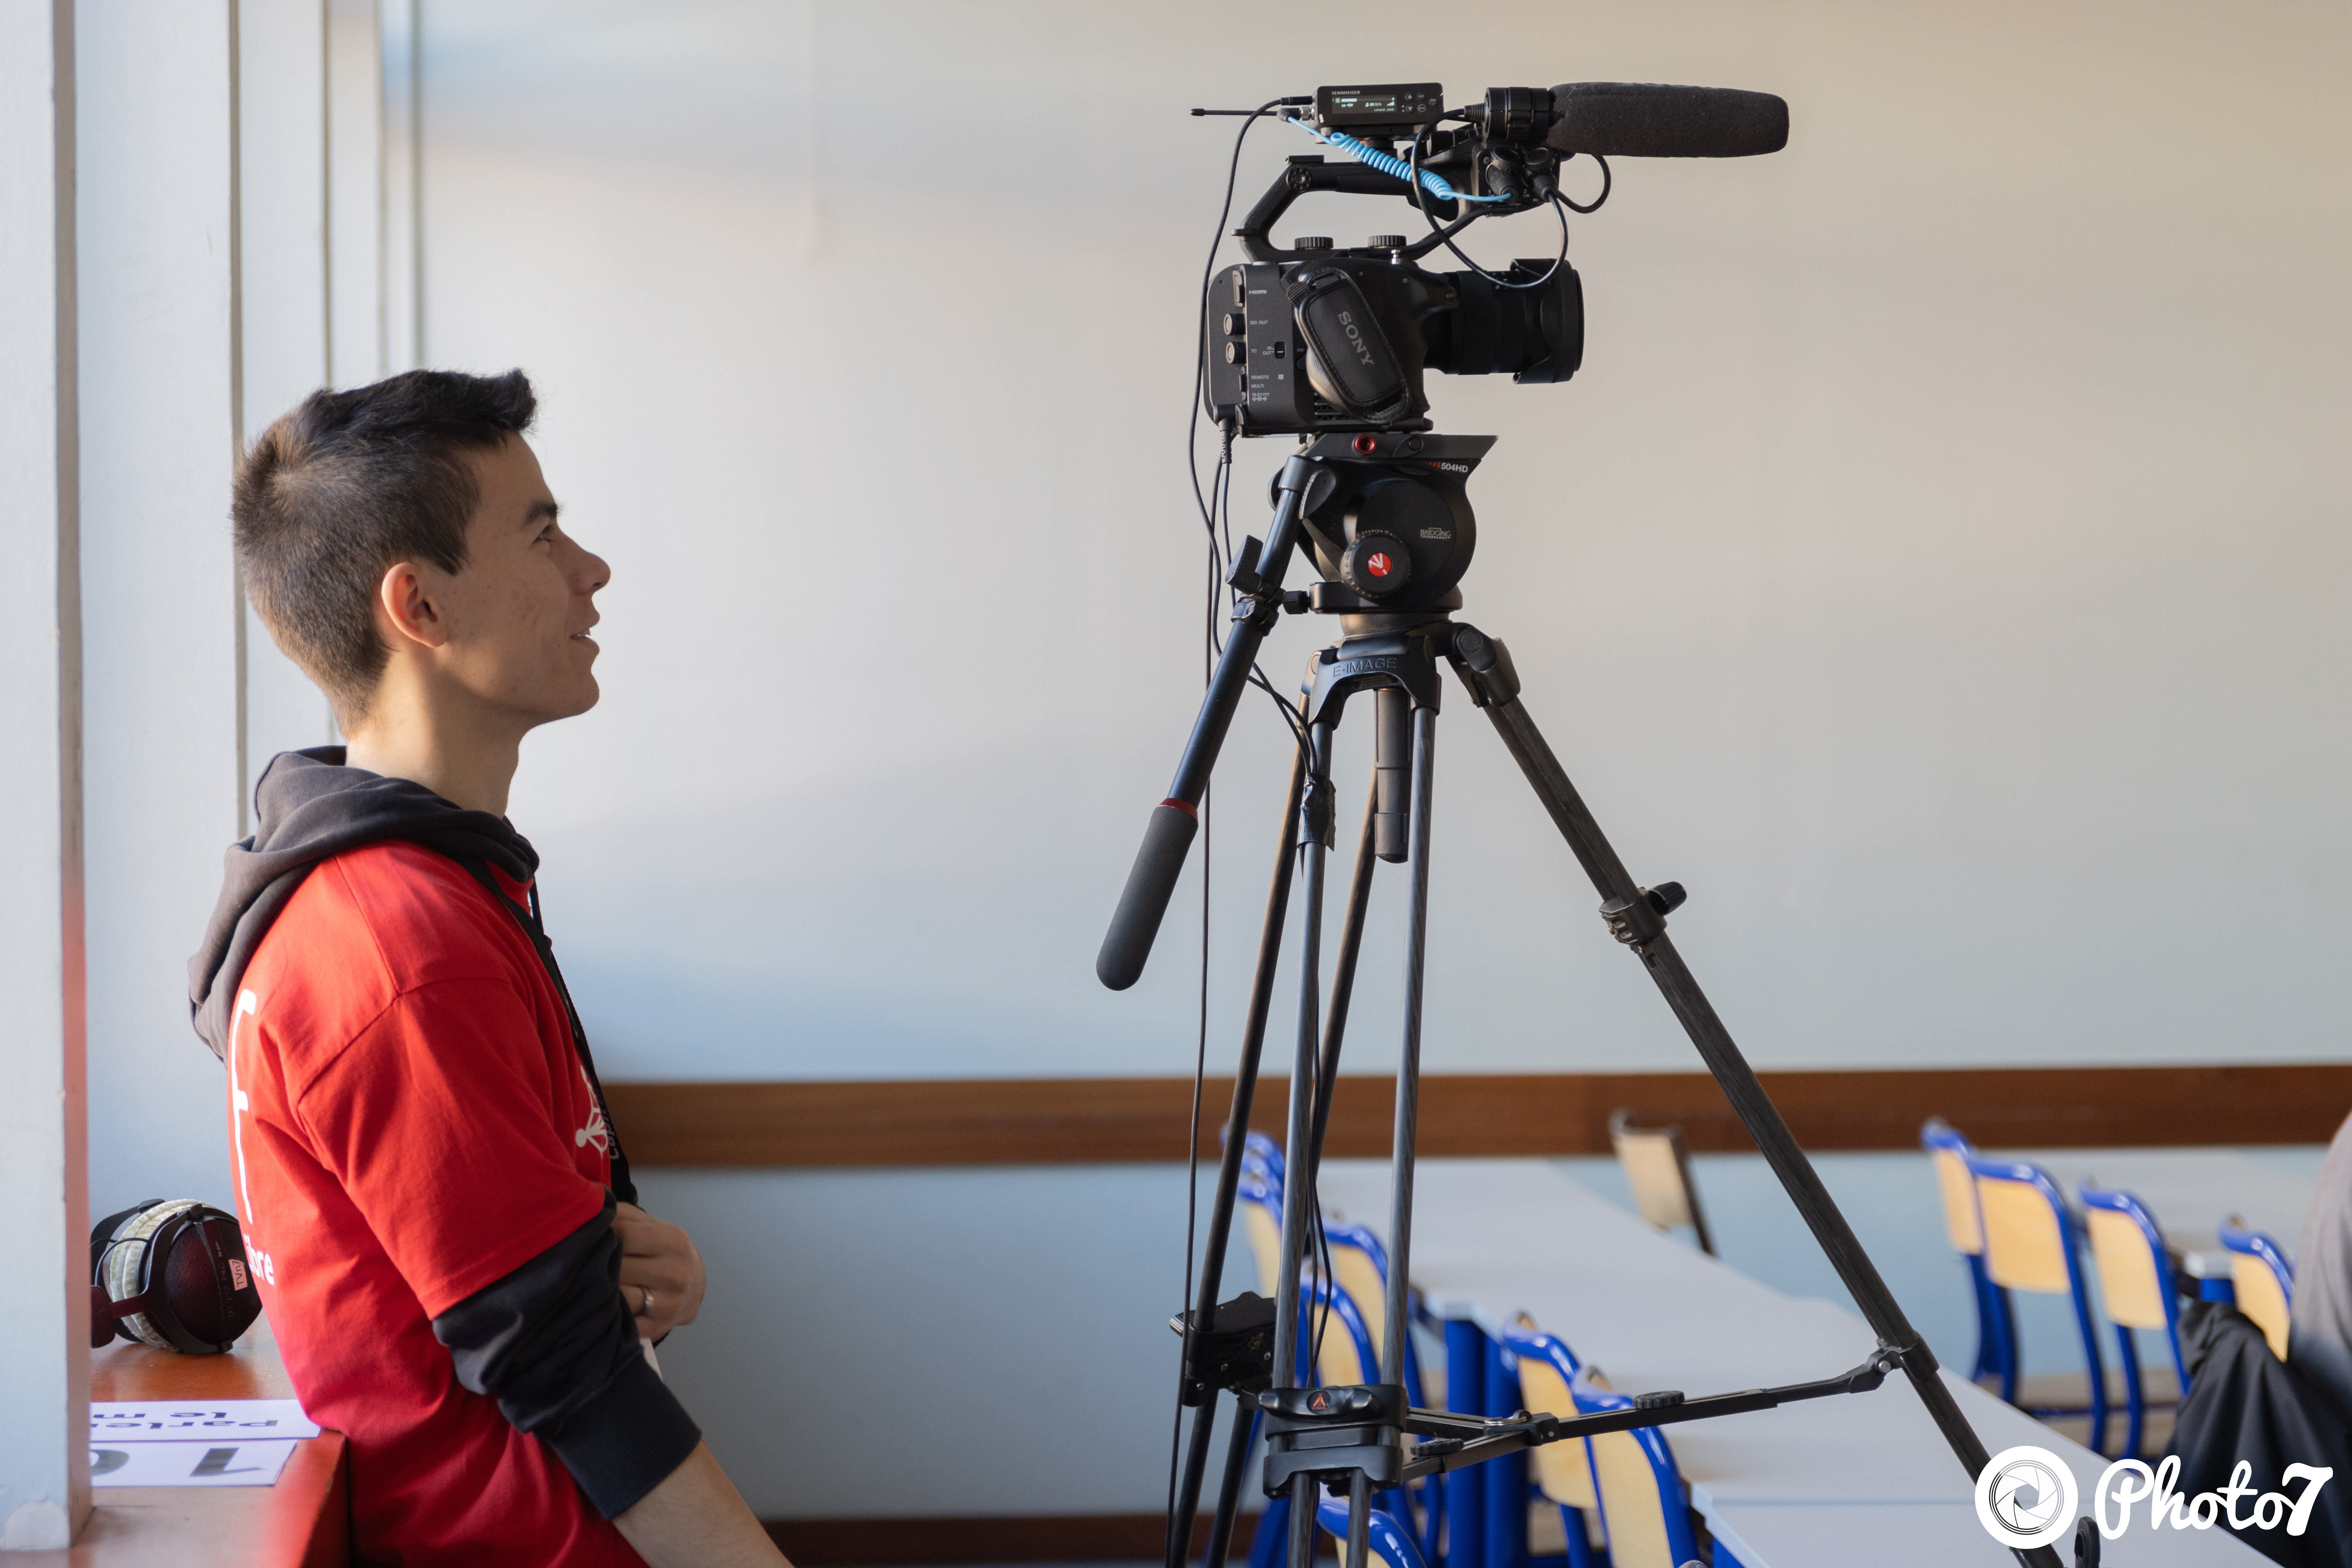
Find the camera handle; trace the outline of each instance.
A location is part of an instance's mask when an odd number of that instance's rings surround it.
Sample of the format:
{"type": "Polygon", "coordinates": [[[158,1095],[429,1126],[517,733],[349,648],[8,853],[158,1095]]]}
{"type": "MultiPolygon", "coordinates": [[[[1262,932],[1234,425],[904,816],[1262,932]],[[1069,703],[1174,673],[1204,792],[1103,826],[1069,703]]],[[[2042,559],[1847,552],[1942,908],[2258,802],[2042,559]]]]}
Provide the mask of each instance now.
{"type": "MultiPolygon", "coordinates": [[[[1300,195],[1316,191],[1392,196],[1411,202],[1413,195],[1409,184],[1361,163],[1327,163],[1321,154],[1292,154],[1285,169],[1232,233],[1252,260],[1263,263],[1294,262],[1328,256],[1328,252],[1301,252],[1275,247],[1269,237],[1270,228],[1300,195]]],[[[1414,261],[1457,234],[1487,212],[1423,195],[1428,211],[1447,221],[1444,228],[1403,248],[1402,256],[1414,261]]]]}

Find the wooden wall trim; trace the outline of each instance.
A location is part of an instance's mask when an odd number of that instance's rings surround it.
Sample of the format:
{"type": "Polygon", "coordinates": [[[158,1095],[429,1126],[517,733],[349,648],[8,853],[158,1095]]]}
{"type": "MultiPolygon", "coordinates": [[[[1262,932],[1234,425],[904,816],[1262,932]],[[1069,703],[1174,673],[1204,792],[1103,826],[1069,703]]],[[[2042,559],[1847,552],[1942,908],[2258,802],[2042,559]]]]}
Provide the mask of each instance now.
{"type": "MultiPolygon", "coordinates": [[[[608,1083],[612,1116],[633,1163],[646,1167],[846,1167],[1155,1162],[1182,1159],[1192,1087],[1189,1079],[608,1083]]],[[[1984,1147],[2104,1147],[2326,1142],[2352,1107],[2352,1063],[1766,1072],[1760,1077],[1803,1146],[1821,1151],[1916,1148],[1920,1122],[1940,1114],[1984,1147]]],[[[1701,1073],[1438,1075],[1423,1079],[1419,1149],[1426,1156],[1607,1154],[1607,1116],[1623,1106],[1645,1121],[1679,1123],[1697,1152],[1746,1152],[1753,1148],[1711,1079],[1701,1073]]],[[[1342,1076],[1334,1102],[1328,1152],[1339,1156],[1384,1156],[1390,1152],[1393,1079],[1342,1076]]],[[[1201,1150],[1213,1158],[1232,1093],[1230,1079],[1207,1083],[1201,1150]]],[[[1280,1134],[1287,1080],[1265,1079],[1255,1097],[1252,1125],[1280,1134]]]]}
{"type": "MultiPolygon", "coordinates": [[[[1160,1514],[772,1520],[761,1521],[771,1537],[798,1568],[898,1568],[901,1565],[1070,1563],[1157,1563],[1164,1552],[1165,1519],[1160,1514]]],[[[1245,1560],[1257,1515],[1245,1513],[1236,1517],[1233,1548],[1235,1561],[1245,1560]]],[[[1196,1557],[1204,1550],[1210,1518],[1205,1512],[1197,1520],[1191,1550],[1196,1557]]]]}

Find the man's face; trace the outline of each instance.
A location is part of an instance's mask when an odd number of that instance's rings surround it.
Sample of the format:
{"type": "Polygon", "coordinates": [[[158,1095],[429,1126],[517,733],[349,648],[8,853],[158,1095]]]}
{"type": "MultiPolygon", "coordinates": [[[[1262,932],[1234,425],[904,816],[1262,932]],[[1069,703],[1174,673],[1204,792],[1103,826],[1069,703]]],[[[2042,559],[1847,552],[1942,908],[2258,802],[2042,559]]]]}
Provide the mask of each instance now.
{"type": "Polygon", "coordinates": [[[443,655],[444,668],[476,699],[532,725],[583,713],[600,698],[592,666],[600,649],[587,633],[601,618],[592,601],[611,575],[605,563],[573,542],[559,526],[557,507],[530,445],[511,435],[498,448],[467,452],[481,494],[467,528],[467,565],[453,577],[425,567],[425,591],[449,633],[443,655]]]}

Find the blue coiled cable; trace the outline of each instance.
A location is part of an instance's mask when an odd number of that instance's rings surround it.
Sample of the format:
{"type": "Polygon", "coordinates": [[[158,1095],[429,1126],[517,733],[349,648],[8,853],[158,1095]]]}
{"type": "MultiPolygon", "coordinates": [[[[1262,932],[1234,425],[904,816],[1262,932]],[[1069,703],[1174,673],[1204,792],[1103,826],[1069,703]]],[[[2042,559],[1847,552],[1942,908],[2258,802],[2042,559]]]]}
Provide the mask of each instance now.
{"type": "MultiPolygon", "coordinates": [[[[1410,184],[1414,174],[1410,163],[1341,132],[1319,130],[1302,120],[1293,121],[1325,144],[1352,155],[1365,164],[1410,184]]],[[[1421,184],[1433,195],[1441,200],[1484,204],[1502,202],[1509,198],[1499,195],[1477,195],[1457,192],[1443,176],[1424,169],[1418,174],[1421,184]]]]}

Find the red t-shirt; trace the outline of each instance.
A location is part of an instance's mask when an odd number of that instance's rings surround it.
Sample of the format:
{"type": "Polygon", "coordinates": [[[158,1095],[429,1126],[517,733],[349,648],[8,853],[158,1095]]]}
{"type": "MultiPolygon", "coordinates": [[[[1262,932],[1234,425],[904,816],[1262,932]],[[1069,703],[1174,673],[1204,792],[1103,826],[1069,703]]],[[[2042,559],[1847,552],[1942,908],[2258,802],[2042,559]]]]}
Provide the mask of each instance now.
{"type": "Polygon", "coordinates": [[[356,1548],[365,1562],[446,1564],[642,1564],[642,1559],[588,1502],[551,1448],[509,1425],[492,1399],[464,1389],[430,1320],[526,1263],[594,1217],[605,1201],[609,1140],[559,996],[521,924],[459,865],[415,845],[386,841],[321,861],[290,899],[241,977],[228,1052],[233,1175],[248,1257],[292,1383],[311,1418],[347,1436],[356,1548]]]}

